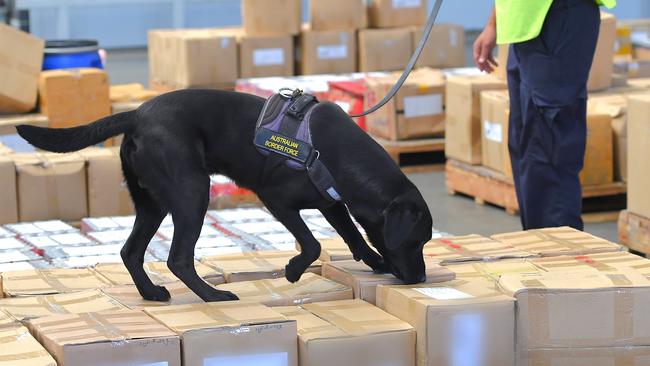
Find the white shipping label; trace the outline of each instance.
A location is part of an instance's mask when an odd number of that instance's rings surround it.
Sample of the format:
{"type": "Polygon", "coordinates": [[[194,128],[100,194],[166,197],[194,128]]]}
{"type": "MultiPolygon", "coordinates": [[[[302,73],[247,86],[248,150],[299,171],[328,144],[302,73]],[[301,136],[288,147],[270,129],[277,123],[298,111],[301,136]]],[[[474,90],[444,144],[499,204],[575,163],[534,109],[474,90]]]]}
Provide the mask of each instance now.
{"type": "Polygon", "coordinates": [[[392,0],[392,4],[394,9],[413,8],[417,8],[421,6],[422,4],[422,0],[392,0]]]}
{"type": "Polygon", "coordinates": [[[323,60],[345,59],[348,55],[347,45],[343,44],[341,45],[325,45],[317,47],[317,55],[318,59],[323,60]]]}
{"type": "Polygon", "coordinates": [[[484,319],[481,314],[475,314],[469,313],[455,315],[451,320],[451,336],[450,343],[451,347],[450,354],[450,366],[481,366],[485,365],[484,354],[484,343],[485,328],[484,319]]]}
{"type": "Polygon", "coordinates": [[[204,358],[203,366],[278,366],[288,366],[288,353],[272,353],[270,354],[246,355],[219,357],[204,358]]]}
{"type": "Polygon", "coordinates": [[[404,114],[406,118],[411,118],[437,115],[443,113],[443,98],[441,94],[431,94],[429,95],[425,95],[406,97],[404,99],[404,114]]]}
{"type": "Polygon", "coordinates": [[[335,101],[337,102],[333,102],[337,105],[344,111],[347,113],[351,112],[351,103],[342,101],[335,101]]]}
{"type": "Polygon", "coordinates": [[[486,139],[499,143],[502,143],[503,139],[503,133],[501,124],[488,121],[484,121],[484,134],[486,139]]]}
{"type": "Polygon", "coordinates": [[[281,65],[285,63],[285,59],[284,50],[281,48],[269,48],[267,49],[257,49],[253,51],[253,62],[255,66],[272,66],[281,65]]]}
{"type": "Polygon", "coordinates": [[[222,49],[228,48],[231,42],[230,38],[221,38],[220,43],[222,49]]]}
{"type": "Polygon", "coordinates": [[[414,290],[424,295],[437,300],[450,300],[469,299],[474,297],[457,289],[447,287],[432,287],[430,288],[415,288],[414,290]]]}

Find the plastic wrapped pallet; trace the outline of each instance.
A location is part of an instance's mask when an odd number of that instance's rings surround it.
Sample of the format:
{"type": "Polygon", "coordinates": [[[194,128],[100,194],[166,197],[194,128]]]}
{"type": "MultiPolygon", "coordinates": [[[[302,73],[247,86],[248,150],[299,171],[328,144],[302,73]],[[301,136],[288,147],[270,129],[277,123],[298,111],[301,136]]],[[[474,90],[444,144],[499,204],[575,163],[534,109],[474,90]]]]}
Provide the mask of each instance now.
{"type": "MultiPolygon", "coordinates": [[[[376,304],[376,290],[378,285],[397,285],[403,283],[391,274],[375,274],[373,270],[363,263],[352,260],[343,261],[329,262],[323,264],[323,276],[330,279],[345,285],[350,286],[353,290],[355,298],[360,299],[372,304],[376,304]]],[[[426,262],[427,279],[425,283],[445,282],[455,279],[455,274],[451,271],[430,260],[426,262]]]]}
{"type": "Polygon", "coordinates": [[[108,280],[89,269],[36,269],[23,271],[7,272],[2,273],[2,285],[5,296],[11,297],[55,294],[75,292],[92,289],[110,286],[111,284],[108,280]]]}
{"type": "Polygon", "coordinates": [[[0,299],[0,308],[8,313],[17,320],[21,321],[58,314],[67,314],[91,312],[123,310],[127,308],[116,300],[106,295],[99,290],[89,290],[80,292],[61,294],[0,299]]]}
{"type": "Polygon", "coordinates": [[[79,314],[56,315],[32,320],[28,323],[29,329],[54,357],[60,365],[71,366],[102,365],[154,365],[181,366],[180,339],[176,334],[141,311],[124,310],[122,311],[98,312],[79,314]]]}
{"type": "MultiPolygon", "coordinates": [[[[121,263],[99,263],[93,269],[102,276],[110,281],[114,285],[133,285],[132,279],[126,267],[121,263]]],[[[145,262],[143,265],[145,272],[154,284],[159,285],[179,281],[177,277],[171,273],[166,262],[145,262]]],[[[217,272],[213,269],[201,263],[195,261],[194,266],[199,276],[211,284],[216,285],[224,283],[224,278],[222,274],[217,272]]]]}
{"type": "MultiPolygon", "coordinates": [[[[218,273],[222,273],[227,283],[233,282],[250,281],[256,280],[280,278],[284,277],[285,272],[285,268],[289,261],[299,253],[295,251],[270,251],[266,252],[255,252],[208,257],[204,257],[201,262],[217,271],[218,273]]],[[[321,264],[317,261],[309,267],[307,271],[320,274],[321,270],[321,264]]]]}
{"type": "Polygon", "coordinates": [[[312,273],[305,273],[297,283],[290,283],[285,279],[270,279],[230,283],[217,286],[217,289],[222,290],[229,291],[237,295],[241,300],[258,302],[270,306],[284,306],[327,301],[353,299],[353,293],[351,288],[312,273]]]}
{"type": "Polygon", "coordinates": [[[525,231],[492,235],[491,238],[520,250],[544,257],[548,256],[571,255],[580,255],[607,252],[612,252],[621,251],[623,248],[619,245],[593,235],[567,227],[537,229],[525,231]]]}
{"type": "Polygon", "coordinates": [[[448,237],[431,241],[425,244],[423,252],[426,257],[443,264],[473,261],[491,261],[503,259],[520,258],[533,257],[535,255],[505,243],[478,235],[470,235],[455,237],[448,237]]]}
{"type": "Polygon", "coordinates": [[[415,365],[415,332],[410,325],[365,302],[357,300],[345,300],[297,306],[273,308],[288,318],[297,322],[299,339],[299,350],[300,366],[351,365],[366,366],[383,364],[398,365],[415,365]]]}
{"type": "Polygon", "coordinates": [[[250,365],[265,364],[281,366],[298,366],[296,322],[286,318],[272,309],[258,304],[241,302],[216,303],[146,308],[147,314],[177,333],[182,341],[182,349],[183,365],[189,366],[212,365],[250,365]]]}

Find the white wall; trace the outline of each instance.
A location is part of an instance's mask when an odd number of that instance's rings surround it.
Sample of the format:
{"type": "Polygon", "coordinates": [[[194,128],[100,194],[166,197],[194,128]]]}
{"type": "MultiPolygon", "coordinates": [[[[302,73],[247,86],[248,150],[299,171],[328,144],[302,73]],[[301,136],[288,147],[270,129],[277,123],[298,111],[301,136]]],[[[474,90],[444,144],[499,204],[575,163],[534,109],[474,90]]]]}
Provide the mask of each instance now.
{"type": "MultiPolygon", "coordinates": [[[[31,22],[32,32],[45,39],[66,38],[89,38],[98,39],[103,47],[111,48],[120,47],[141,47],[146,45],[146,34],[148,29],[176,27],[208,27],[237,25],[241,23],[240,8],[240,0],[17,0],[18,7],[31,9],[31,22]]],[[[439,22],[450,22],[462,24],[469,29],[480,29],[484,25],[493,3],[493,0],[445,0],[439,18],[439,22]]],[[[650,0],[619,0],[619,7],[613,11],[619,18],[650,18],[650,0]]],[[[308,0],[303,0],[306,15],[308,0]]]]}

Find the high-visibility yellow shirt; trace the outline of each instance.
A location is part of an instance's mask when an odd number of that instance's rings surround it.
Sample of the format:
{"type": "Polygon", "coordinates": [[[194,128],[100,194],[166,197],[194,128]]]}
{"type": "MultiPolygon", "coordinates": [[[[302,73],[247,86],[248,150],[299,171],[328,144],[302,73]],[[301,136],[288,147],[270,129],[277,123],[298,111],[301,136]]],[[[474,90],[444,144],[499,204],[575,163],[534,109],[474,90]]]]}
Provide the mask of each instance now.
{"type": "MultiPolygon", "coordinates": [[[[552,4],[553,0],[497,0],[495,5],[497,24],[497,44],[503,44],[520,43],[537,37],[541,31],[547,14],[552,4]]],[[[597,4],[602,5],[610,9],[616,7],[616,0],[595,0],[597,4]]]]}

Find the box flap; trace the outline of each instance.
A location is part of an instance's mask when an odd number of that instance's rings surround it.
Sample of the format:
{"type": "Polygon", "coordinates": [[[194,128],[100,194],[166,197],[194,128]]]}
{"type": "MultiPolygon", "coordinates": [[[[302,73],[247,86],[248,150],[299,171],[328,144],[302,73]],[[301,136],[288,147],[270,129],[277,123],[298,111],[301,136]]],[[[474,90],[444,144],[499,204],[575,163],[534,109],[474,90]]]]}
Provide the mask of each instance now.
{"type": "MultiPolygon", "coordinates": [[[[387,284],[401,284],[403,283],[392,274],[377,274],[364,263],[351,260],[329,262],[323,265],[333,267],[337,270],[342,272],[354,278],[355,282],[365,282],[387,284]]],[[[427,283],[449,281],[455,279],[455,274],[447,268],[440,265],[433,261],[426,259],[425,261],[426,265],[427,283]]]]}
{"type": "Polygon", "coordinates": [[[583,270],[589,271],[614,272],[620,269],[632,269],[638,272],[646,275],[650,275],[650,260],[640,256],[626,252],[613,252],[609,253],[602,253],[574,256],[559,256],[555,257],[539,258],[531,260],[532,263],[545,271],[552,272],[573,272],[583,270]]]}
{"type": "Polygon", "coordinates": [[[245,325],[253,325],[286,322],[287,320],[284,316],[270,308],[257,303],[242,301],[234,302],[209,303],[182,305],[163,307],[151,307],[145,308],[145,312],[179,334],[195,330],[229,328],[238,328],[245,325]]]}
{"type": "Polygon", "coordinates": [[[348,336],[345,332],[338,328],[334,325],[327,321],[298,306],[273,307],[273,309],[284,315],[288,319],[297,321],[297,328],[299,337],[306,342],[313,340],[318,339],[342,338],[348,336]]]}
{"type": "Polygon", "coordinates": [[[56,366],[57,364],[53,358],[29,332],[25,326],[20,327],[0,329],[0,354],[2,355],[0,363],[4,365],[19,366],[56,366]]]}
{"type": "Polygon", "coordinates": [[[122,304],[132,309],[142,309],[149,307],[176,305],[197,304],[205,302],[188,288],[184,283],[177,281],[178,282],[166,283],[164,285],[171,295],[171,300],[167,302],[149,301],[142,298],[135,285],[122,285],[104,288],[103,287],[102,292],[118,301],[122,304]]]}
{"type": "Polygon", "coordinates": [[[478,277],[495,281],[503,274],[514,273],[536,273],[542,271],[539,267],[529,261],[529,259],[513,259],[511,260],[503,260],[491,262],[481,262],[457,263],[446,265],[447,268],[456,274],[457,278],[464,279],[478,277]]]}

